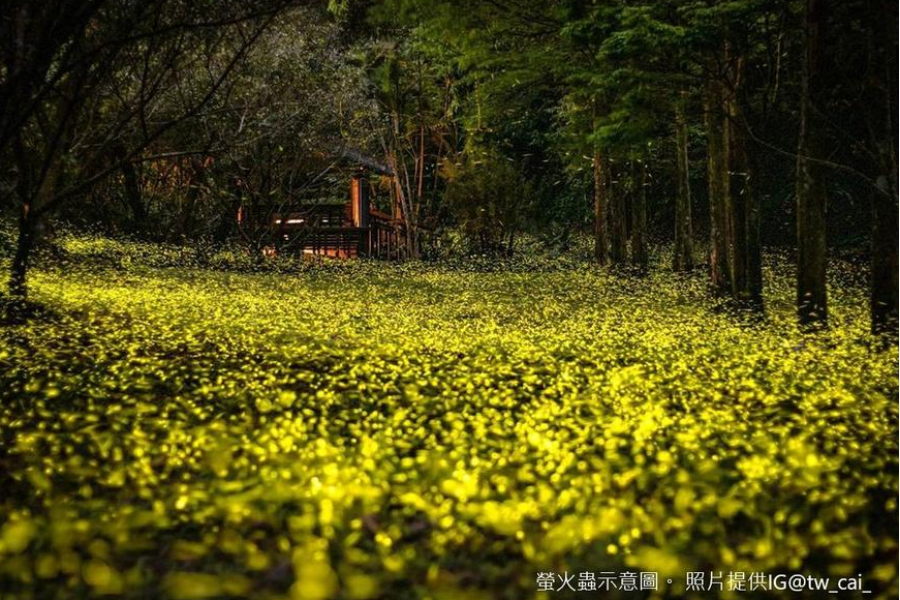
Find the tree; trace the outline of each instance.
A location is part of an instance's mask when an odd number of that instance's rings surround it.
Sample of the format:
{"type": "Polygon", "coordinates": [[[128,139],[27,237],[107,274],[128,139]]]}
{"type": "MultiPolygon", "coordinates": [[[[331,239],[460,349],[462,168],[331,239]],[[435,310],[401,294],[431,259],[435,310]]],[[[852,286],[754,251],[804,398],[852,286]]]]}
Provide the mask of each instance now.
{"type": "MultiPolygon", "coordinates": [[[[669,137],[673,114],[676,144],[672,163],[653,154],[653,178],[679,193],[653,219],[670,219],[674,227],[675,269],[692,268],[691,177],[689,154],[692,112],[685,108],[702,104],[705,127],[710,279],[715,293],[753,311],[763,309],[762,243],[788,244],[793,234],[780,228],[788,220],[779,202],[788,186],[797,199],[798,311],[802,322],[827,318],[825,293],[826,227],[825,197],[835,185],[849,206],[839,207],[846,215],[871,201],[873,257],[872,330],[890,329],[896,316],[894,224],[897,207],[895,58],[896,34],[882,16],[897,12],[894,4],[878,0],[827,3],[832,16],[814,17],[827,0],[790,0],[717,2],[708,0],[686,3],[675,0],[593,3],[474,0],[460,3],[393,0],[417,36],[422,26],[433,40],[449,40],[455,63],[478,93],[464,98],[464,109],[478,113],[477,128],[464,123],[462,136],[487,140],[485,131],[507,127],[517,119],[516,111],[504,111],[529,85],[552,87],[559,100],[553,125],[558,148],[573,182],[592,187],[594,258],[600,263],[625,261],[629,199],[631,206],[632,251],[647,239],[634,229],[640,209],[634,180],[630,195],[620,193],[625,176],[618,166],[643,154],[640,150],[669,137]],[[814,27],[828,32],[828,41],[812,43],[814,27]],[[803,122],[795,143],[790,128],[799,121],[803,122]]],[[[868,223],[856,214],[851,222],[857,229],[843,237],[859,236],[868,223]]]]}
{"type": "Polygon", "coordinates": [[[753,149],[749,143],[754,104],[762,87],[757,81],[766,70],[757,67],[765,42],[772,34],[772,27],[759,25],[768,23],[777,3],[769,5],[751,2],[696,3],[678,12],[682,25],[691,33],[684,37],[693,41],[685,50],[685,57],[697,88],[703,92],[707,147],[707,171],[710,212],[710,275],[712,288],[719,295],[732,297],[740,307],[762,309],[762,268],[760,234],[760,198],[754,171],[753,149]]]}
{"type": "Polygon", "coordinates": [[[691,213],[691,200],[689,174],[688,141],[688,130],[685,112],[686,92],[681,91],[675,103],[675,126],[677,154],[677,166],[678,188],[675,206],[675,239],[673,267],[677,271],[689,271],[693,269],[693,251],[691,213]]]}
{"type": "Polygon", "coordinates": [[[759,200],[755,184],[755,170],[747,145],[745,98],[745,57],[737,57],[733,59],[732,78],[733,86],[727,97],[727,110],[730,125],[728,129],[730,190],[729,195],[730,203],[728,235],[731,254],[732,295],[741,307],[761,309],[763,304],[762,295],[761,247],[759,241],[759,200]]]}
{"type": "Polygon", "coordinates": [[[864,86],[866,129],[868,133],[868,145],[872,150],[875,185],[872,189],[872,221],[871,328],[873,333],[896,341],[898,334],[898,166],[897,158],[898,70],[897,7],[897,3],[886,1],[867,1],[859,13],[863,20],[862,29],[865,33],[865,50],[866,62],[870,67],[870,77],[866,79],[864,86]]]}
{"type": "Polygon", "coordinates": [[[804,39],[804,56],[801,74],[800,128],[797,164],[797,238],[798,254],[797,277],[797,307],[801,325],[822,324],[827,322],[826,272],[826,214],[827,196],[825,167],[817,161],[823,159],[825,150],[824,131],[815,110],[824,108],[825,95],[828,91],[828,35],[827,31],[828,11],[828,0],[806,0],[804,39]]]}
{"type": "Polygon", "coordinates": [[[623,265],[627,260],[628,237],[627,233],[628,193],[626,181],[626,170],[623,166],[612,164],[609,171],[610,179],[609,227],[610,231],[610,262],[614,265],[623,265]]]}
{"type": "Polygon", "coordinates": [[[634,161],[633,183],[635,187],[632,205],[632,224],[631,247],[632,264],[641,272],[646,271],[649,261],[647,243],[647,194],[648,178],[646,162],[642,158],[634,161]]]}
{"type": "Polygon", "coordinates": [[[594,239],[594,250],[593,254],[595,262],[600,265],[605,265],[609,262],[608,211],[608,161],[598,146],[595,146],[592,157],[594,225],[593,231],[594,239]]]}
{"type": "Polygon", "coordinates": [[[0,156],[15,163],[13,197],[19,216],[19,235],[11,269],[9,292],[15,298],[25,300],[27,268],[40,223],[65,203],[81,197],[104,178],[120,172],[148,146],[181,123],[197,116],[214,98],[276,14],[290,5],[285,0],[248,0],[199,4],[175,0],[55,0],[37,4],[15,0],[4,5],[5,18],[0,21],[0,103],[4,108],[0,122],[0,156]],[[204,77],[183,81],[180,74],[202,64],[204,77]],[[158,100],[176,95],[181,101],[167,103],[173,112],[156,112],[158,100]],[[125,139],[131,142],[126,154],[110,159],[125,139]]]}
{"type": "Polygon", "coordinates": [[[707,143],[707,166],[708,192],[710,211],[710,244],[709,259],[711,284],[715,292],[720,295],[730,293],[731,280],[728,238],[728,216],[730,212],[730,192],[727,178],[728,168],[728,123],[722,110],[723,102],[722,86],[714,81],[708,84],[705,112],[707,143]]]}

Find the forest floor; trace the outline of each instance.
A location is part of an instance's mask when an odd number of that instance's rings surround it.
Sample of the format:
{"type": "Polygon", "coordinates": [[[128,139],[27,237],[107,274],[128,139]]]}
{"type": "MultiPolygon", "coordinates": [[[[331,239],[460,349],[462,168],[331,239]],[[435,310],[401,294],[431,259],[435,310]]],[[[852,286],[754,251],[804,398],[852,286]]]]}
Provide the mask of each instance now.
{"type": "MultiPolygon", "coordinates": [[[[688,571],[791,573],[860,579],[873,598],[892,598],[897,586],[897,346],[880,350],[868,336],[866,292],[853,270],[836,264],[832,279],[832,326],[826,333],[802,334],[793,322],[791,269],[777,259],[766,266],[767,313],[759,320],[737,315],[709,299],[703,275],[677,276],[661,268],[643,277],[605,273],[586,263],[408,265],[333,263],[286,272],[241,272],[180,264],[178,251],[88,239],[71,239],[58,267],[38,266],[30,276],[32,294],[47,310],[32,321],[0,327],[0,598],[83,598],[113,595],[129,598],[453,599],[567,597],[539,592],[538,574],[553,573],[555,588],[610,571],[618,587],[629,573],[658,573],[658,597],[683,597],[688,571]]],[[[627,591],[567,593],[573,597],[643,597],[627,591]]]]}

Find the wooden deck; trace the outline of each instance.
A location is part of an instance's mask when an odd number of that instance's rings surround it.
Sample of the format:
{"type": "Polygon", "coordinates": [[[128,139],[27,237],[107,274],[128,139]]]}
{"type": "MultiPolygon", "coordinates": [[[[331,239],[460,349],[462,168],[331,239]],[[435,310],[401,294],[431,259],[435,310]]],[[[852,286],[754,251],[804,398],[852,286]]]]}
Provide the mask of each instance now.
{"type": "Polygon", "coordinates": [[[370,210],[367,219],[362,220],[368,226],[356,226],[353,220],[358,220],[349,203],[345,205],[320,205],[296,206],[282,212],[271,213],[269,228],[275,252],[298,253],[345,258],[361,256],[387,260],[397,260],[403,258],[403,240],[405,233],[404,223],[376,210],[370,210]]]}

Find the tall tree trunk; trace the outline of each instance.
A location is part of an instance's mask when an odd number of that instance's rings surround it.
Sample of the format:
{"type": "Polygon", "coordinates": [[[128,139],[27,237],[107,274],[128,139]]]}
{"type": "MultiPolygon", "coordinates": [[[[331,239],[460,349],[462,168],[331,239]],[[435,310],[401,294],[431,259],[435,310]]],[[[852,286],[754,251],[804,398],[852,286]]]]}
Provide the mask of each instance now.
{"type": "Polygon", "coordinates": [[[18,301],[26,301],[28,293],[26,277],[32,252],[40,232],[41,221],[43,217],[42,212],[46,211],[52,204],[57,187],[57,182],[62,172],[63,166],[62,158],[59,151],[54,151],[42,179],[33,193],[33,197],[28,197],[29,190],[26,185],[22,185],[19,190],[20,196],[24,198],[20,215],[16,249],[11,267],[9,285],[9,292],[12,298],[18,301]]]}
{"type": "Polygon", "coordinates": [[[631,255],[633,264],[641,271],[645,271],[648,266],[646,197],[647,173],[646,163],[642,160],[635,162],[635,173],[633,178],[636,188],[633,195],[632,214],[631,255]]]}
{"type": "Polygon", "coordinates": [[[897,155],[898,73],[897,3],[892,0],[867,3],[866,17],[868,22],[870,62],[873,66],[867,105],[871,147],[876,149],[878,160],[877,190],[873,193],[871,312],[871,332],[896,342],[898,338],[898,161],[897,155]]]}
{"type": "Polygon", "coordinates": [[[610,209],[609,213],[610,219],[610,262],[617,265],[624,264],[627,260],[627,196],[623,181],[617,181],[613,175],[613,168],[611,164],[609,169],[610,177],[610,209]]]}
{"type": "Polygon", "coordinates": [[[607,166],[606,158],[599,149],[595,148],[593,154],[592,162],[594,185],[594,260],[601,265],[606,265],[609,260],[607,229],[607,215],[608,193],[607,166]]]}
{"type": "Polygon", "coordinates": [[[419,146],[417,156],[417,183],[417,202],[420,206],[423,200],[424,192],[425,170],[425,161],[426,157],[425,146],[425,126],[423,122],[420,126],[419,146]]]}
{"type": "Polygon", "coordinates": [[[18,163],[19,173],[17,184],[17,193],[22,202],[20,215],[16,250],[11,266],[8,289],[12,298],[17,301],[25,301],[28,295],[27,282],[27,272],[33,248],[40,233],[40,226],[53,204],[58,181],[64,170],[63,154],[67,148],[73,125],[72,113],[76,110],[72,96],[77,86],[77,77],[69,76],[61,83],[65,92],[59,96],[54,108],[54,120],[58,128],[56,137],[47,144],[45,168],[42,173],[38,169],[38,178],[33,180],[25,175],[30,171],[21,137],[17,136],[15,158],[18,163]]]}
{"type": "Polygon", "coordinates": [[[872,334],[889,336],[896,340],[898,335],[898,205],[897,196],[889,191],[886,177],[881,177],[882,189],[873,193],[873,214],[871,310],[872,334]]]}
{"type": "Polygon", "coordinates": [[[12,298],[19,301],[27,300],[27,273],[33,249],[39,235],[42,216],[40,211],[51,205],[57,186],[57,181],[63,168],[61,157],[57,153],[51,160],[43,180],[40,184],[33,199],[24,202],[20,214],[16,250],[11,267],[9,286],[9,292],[12,298]]]}
{"type": "Polygon", "coordinates": [[[743,59],[737,59],[735,71],[734,88],[728,99],[730,178],[730,194],[731,206],[729,231],[731,251],[732,294],[740,305],[749,308],[762,309],[762,299],[761,251],[759,237],[759,212],[758,201],[754,188],[753,169],[747,149],[745,118],[741,101],[743,70],[743,59]]]}
{"type": "Polygon", "coordinates": [[[29,262],[35,241],[37,229],[37,220],[30,208],[30,203],[25,203],[20,214],[16,251],[12,262],[8,289],[11,297],[17,301],[23,301],[27,299],[27,273],[29,262]]]}
{"type": "Polygon", "coordinates": [[[202,158],[191,158],[188,163],[190,172],[187,183],[188,187],[178,220],[178,234],[181,238],[185,238],[193,233],[195,228],[195,214],[197,206],[202,195],[202,186],[204,185],[206,177],[206,168],[202,158]]]}
{"type": "Polygon", "coordinates": [[[824,84],[822,59],[824,54],[827,14],[827,0],[807,0],[804,30],[805,52],[801,76],[800,124],[797,169],[797,239],[798,253],[797,276],[797,306],[800,323],[806,325],[827,324],[826,267],[826,217],[827,193],[824,167],[816,161],[824,157],[825,149],[824,130],[813,116],[816,103],[822,101],[826,92],[824,84]]]}
{"type": "Polygon", "coordinates": [[[124,183],[124,196],[127,204],[132,213],[133,223],[132,227],[133,231],[140,232],[146,230],[148,215],[142,199],[141,185],[139,176],[134,164],[130,162],[125,162],[122,166],[122,172],[124,183]]]}
{"type": "Polygon", "coordinates": [[[761,231],[761,217],[760,198],[755,187],[755,175],[757,171],[756,164],[749,154],[746,154],[746,171],[748,175],[746,183],[748,196],[746,208],[747,238],[747,270],[748,274],[747,281],[747,299],[750,304],[750,308],[761,310],[764,304],[763,295],[762,248],[760,235],[761,231]]]}
{"type": "Polygon", "coordinates": [[[728,176],[728,124],[724,110],[724,96],[721,84],[713,81],[708,87],[705,105],[705,117],[707,133],[708,177],[710,212],[710,272],[711,284],[715,292],[720,295],[729,294],[731,280],[728,241],[728,215],[730,211],[728,176]]]}
{"type": "Polygon", "coordinates": [[[675,206],[675,237],[673,267],[675,271],[688,271],[694,267],[691,216],[691,200],[689,180],[688,133],[685,111],[686,93],[681,92],[675,106],[675,125],[678,171],[678,191],[675,206]]]}
{"type": "Polygon", "coordinates": [[[406,258],[419,259],[419,241],[417,223],[418,212],[411,194],[415,192],[411,188],[409,174],[405,163],[401,163],[397,157],[400,153],[396,149],[391,154],[392,158],[390,164],[391,168],[394,172],[394,180],[398,203],[403,221],[403,229],[405,233],[404,248],[406,258]],[[401,179],[401,168],[403,176],[401,179]]]}
{"type": "Polygon", "coordinates": [[[418,215],[418,207],[413,197],[414,191],[410,184],[408,173],[405,162],[403,166],[405,176],[406,186],[401,189],[401,205],[404,211],[406,238],[406,250],[407,258],[415,260],[419,258],[420,254],[418,229],[417,225],[418,215]]]}

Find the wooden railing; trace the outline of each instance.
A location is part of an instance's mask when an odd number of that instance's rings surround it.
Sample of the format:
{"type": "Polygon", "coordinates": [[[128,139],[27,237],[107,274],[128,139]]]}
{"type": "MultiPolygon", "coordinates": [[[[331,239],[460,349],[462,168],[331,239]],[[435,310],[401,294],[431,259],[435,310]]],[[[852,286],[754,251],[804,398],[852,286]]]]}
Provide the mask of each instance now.
{"type": "Polygon", "coordinates": [[[347,257],[364,256],[385,260],[399,260],[405,256],[405,230],[401,221],[375,211],[370,211],[368,227],[354,227],[349,205],[317,205],[292,207],[281,212],[271,214],[269,229],[277,252],[300,252],[324,256],[347,257]]]}
{"type": "Polygon", "coordinates": [[[401,224],[377,218],[371,218],[368,234],[368,244],[367,255],[376,258],[386,260],[398,260],[403,257],[404,239],[405,232],[401,224]]]}

